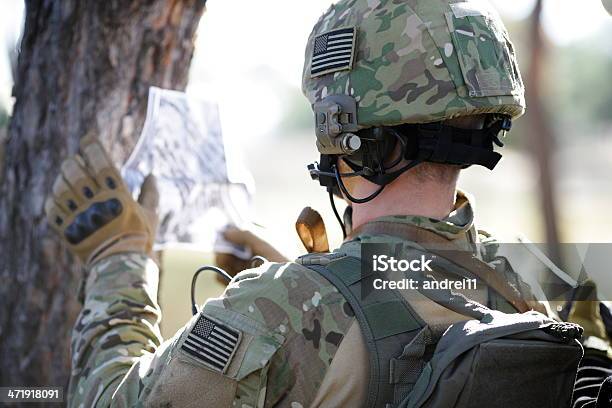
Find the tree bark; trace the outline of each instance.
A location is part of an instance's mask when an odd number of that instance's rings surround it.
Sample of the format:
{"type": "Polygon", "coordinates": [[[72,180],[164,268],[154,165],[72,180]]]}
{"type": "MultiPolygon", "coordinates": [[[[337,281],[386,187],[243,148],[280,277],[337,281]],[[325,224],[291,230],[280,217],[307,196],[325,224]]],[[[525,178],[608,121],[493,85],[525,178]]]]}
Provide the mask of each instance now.
{"type": "Polygon", "coordinates": [[[16,100],[5,146],[5,159],[1,170],[0,195],[0,386],[66,385],[70,368],[69,340],[73,322],[80,308],[77,295],[83,272],[46,225],[43,206],[63,159],[77,152],[80,137],[89,132],[97,134],[118,165],[126,159],[134,145],[144,122],[148,89],[153,85],[165,88],[182,89],[186,86],[189,68],[194,48],[194,36],[206,0],[134,0],[130,1],[26,0],[26,17],[15,81],[14,93],[16,100]]]}

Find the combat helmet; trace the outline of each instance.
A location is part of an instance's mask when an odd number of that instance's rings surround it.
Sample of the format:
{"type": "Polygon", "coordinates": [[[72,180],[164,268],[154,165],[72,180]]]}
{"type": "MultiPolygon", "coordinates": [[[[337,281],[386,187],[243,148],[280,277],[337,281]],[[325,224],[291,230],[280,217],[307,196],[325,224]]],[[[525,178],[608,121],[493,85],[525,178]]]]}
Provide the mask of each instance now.
{"type": "Polygon", "coordinates": [[[319,162],[308,166],[312,177],[332,193],[340,189],[349,200],[359,203],[373,199],[388,184],[405,171],[423,162],[437,162],[465,166],[480,165],[493,169],[502,156],[493,150],[493,144],[503,146],[497,135],[510,129],[511,120],[523,114],[525,108],[524,89],[512,44],[498,14],[483,0],[341,0],[329,8],[316,23],[307,44],[303,74],[302,90],[312,105],[315,117],[317,147],[322,156],[319,162]],[[359,175],[379,185],[381,189],[367,198],[352,198],[344,187],[335,162],[340,155],[355,172],[346,175],[359,175]],[[459,129],[442,123],[445,119],[486,113],[485,127],[478,130],[459,129]],[[403,153],[396,163],[385,163],[385,158],[395,147],[400,142],[403,153]],[[407,159],[409,164],[397,170],[402,158],[407,159]]]}

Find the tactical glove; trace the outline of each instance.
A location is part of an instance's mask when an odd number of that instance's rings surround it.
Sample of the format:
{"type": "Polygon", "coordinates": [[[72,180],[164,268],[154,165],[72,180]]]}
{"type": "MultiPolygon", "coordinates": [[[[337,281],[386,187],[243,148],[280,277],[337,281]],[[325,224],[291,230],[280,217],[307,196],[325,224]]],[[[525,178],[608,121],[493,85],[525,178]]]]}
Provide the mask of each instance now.
{"type": "Polygon", "coordinates": [[[158,201],[158,195],[153,176],[148,176],[142,186],[138,204],[132,197],[115,166],[98,140],[94,138],[88,137],[81,140],[80,153],[64,161],[61,166],[61,172],[54,182],[51,196],[47,199],[45,206],[48,222],[66,243],[69,249],[87,266],[100,259],[120,252],[139,252],[150,253],[154,239],[157,220],[156,210],[158,201]]]}

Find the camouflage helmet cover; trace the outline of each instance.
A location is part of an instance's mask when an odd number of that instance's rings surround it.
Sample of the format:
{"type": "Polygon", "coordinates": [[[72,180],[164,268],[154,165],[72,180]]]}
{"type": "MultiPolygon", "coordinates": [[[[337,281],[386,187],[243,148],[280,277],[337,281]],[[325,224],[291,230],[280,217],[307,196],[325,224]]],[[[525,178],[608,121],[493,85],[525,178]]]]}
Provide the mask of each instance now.
{"type": "Polygon", "coordinates": [[[317,22],[310,36],[306,50],[302,89],[313,106],[329,95],[345,95],[354,97],[357,103],[357,128],[408,123],[423,123],[482,113],[500,113],[516,118],[525,111],[524,90],[513,47],[506,30],[498,15],[486,2],[477,0],[460,1],[448,0],[341,0],[330,8],[317,22]],[[354,27],[356,32],[349,66],[313,74],[313,56],[316,46],[320,47],[320,39],[327,33],[354,27]]]}

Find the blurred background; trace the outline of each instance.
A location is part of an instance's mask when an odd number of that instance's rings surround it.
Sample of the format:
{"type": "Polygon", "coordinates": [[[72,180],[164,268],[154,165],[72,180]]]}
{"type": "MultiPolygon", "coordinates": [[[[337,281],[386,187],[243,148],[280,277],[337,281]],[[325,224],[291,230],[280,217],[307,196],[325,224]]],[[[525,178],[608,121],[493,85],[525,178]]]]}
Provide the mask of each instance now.
{"type": "MultiPolygon", "coordinates": [[[[503,241],[512,243],[520,233],[537,242],[545,242],[555,235],[560,242],[612,242],[612,19],[599,0],[536,1],[532,0],[494,0],[493,4],[501,14],[513,40],[527,88],[527,115],[517,121],[505,141],[504,157],[494,172],[478,168],[467,169],[461,176],[460,187],[476,196],[477,224],[503,241]]],[[[320,211],[326,221],[332,248],[340,243],[341,235],[324,192],[307,174],[306,164],[318,159],[314,143],[311,110],[300,89],[304,48],[311,29],[319,16],[330,4],[330,0],[241,2],[239,13],[235,2],[210,0],[200,24],[187,92],[219,100],[224,135],[240,146],[255,181],[255,221],[264,226],[264,237],[290,258],[298,256],[303,250],[295,233],[294,222],[303,207],[310,206],[320,211]]],[[[172,334],[190,315],[188,290],[193,271],[200,265],[212,262],[210,252],[172,248],[164,254],[160,299],[165,317],[161,328],[165,336],[172,334]]],[[[0,140],[4,137],[12,106],[12,69],[23,18],[23,6],[20,1],[0,0],[0,140]]],[[[201,278],[198,287],[198,301],[219,294],[223,287],[211,276],[201,278]]]]}

